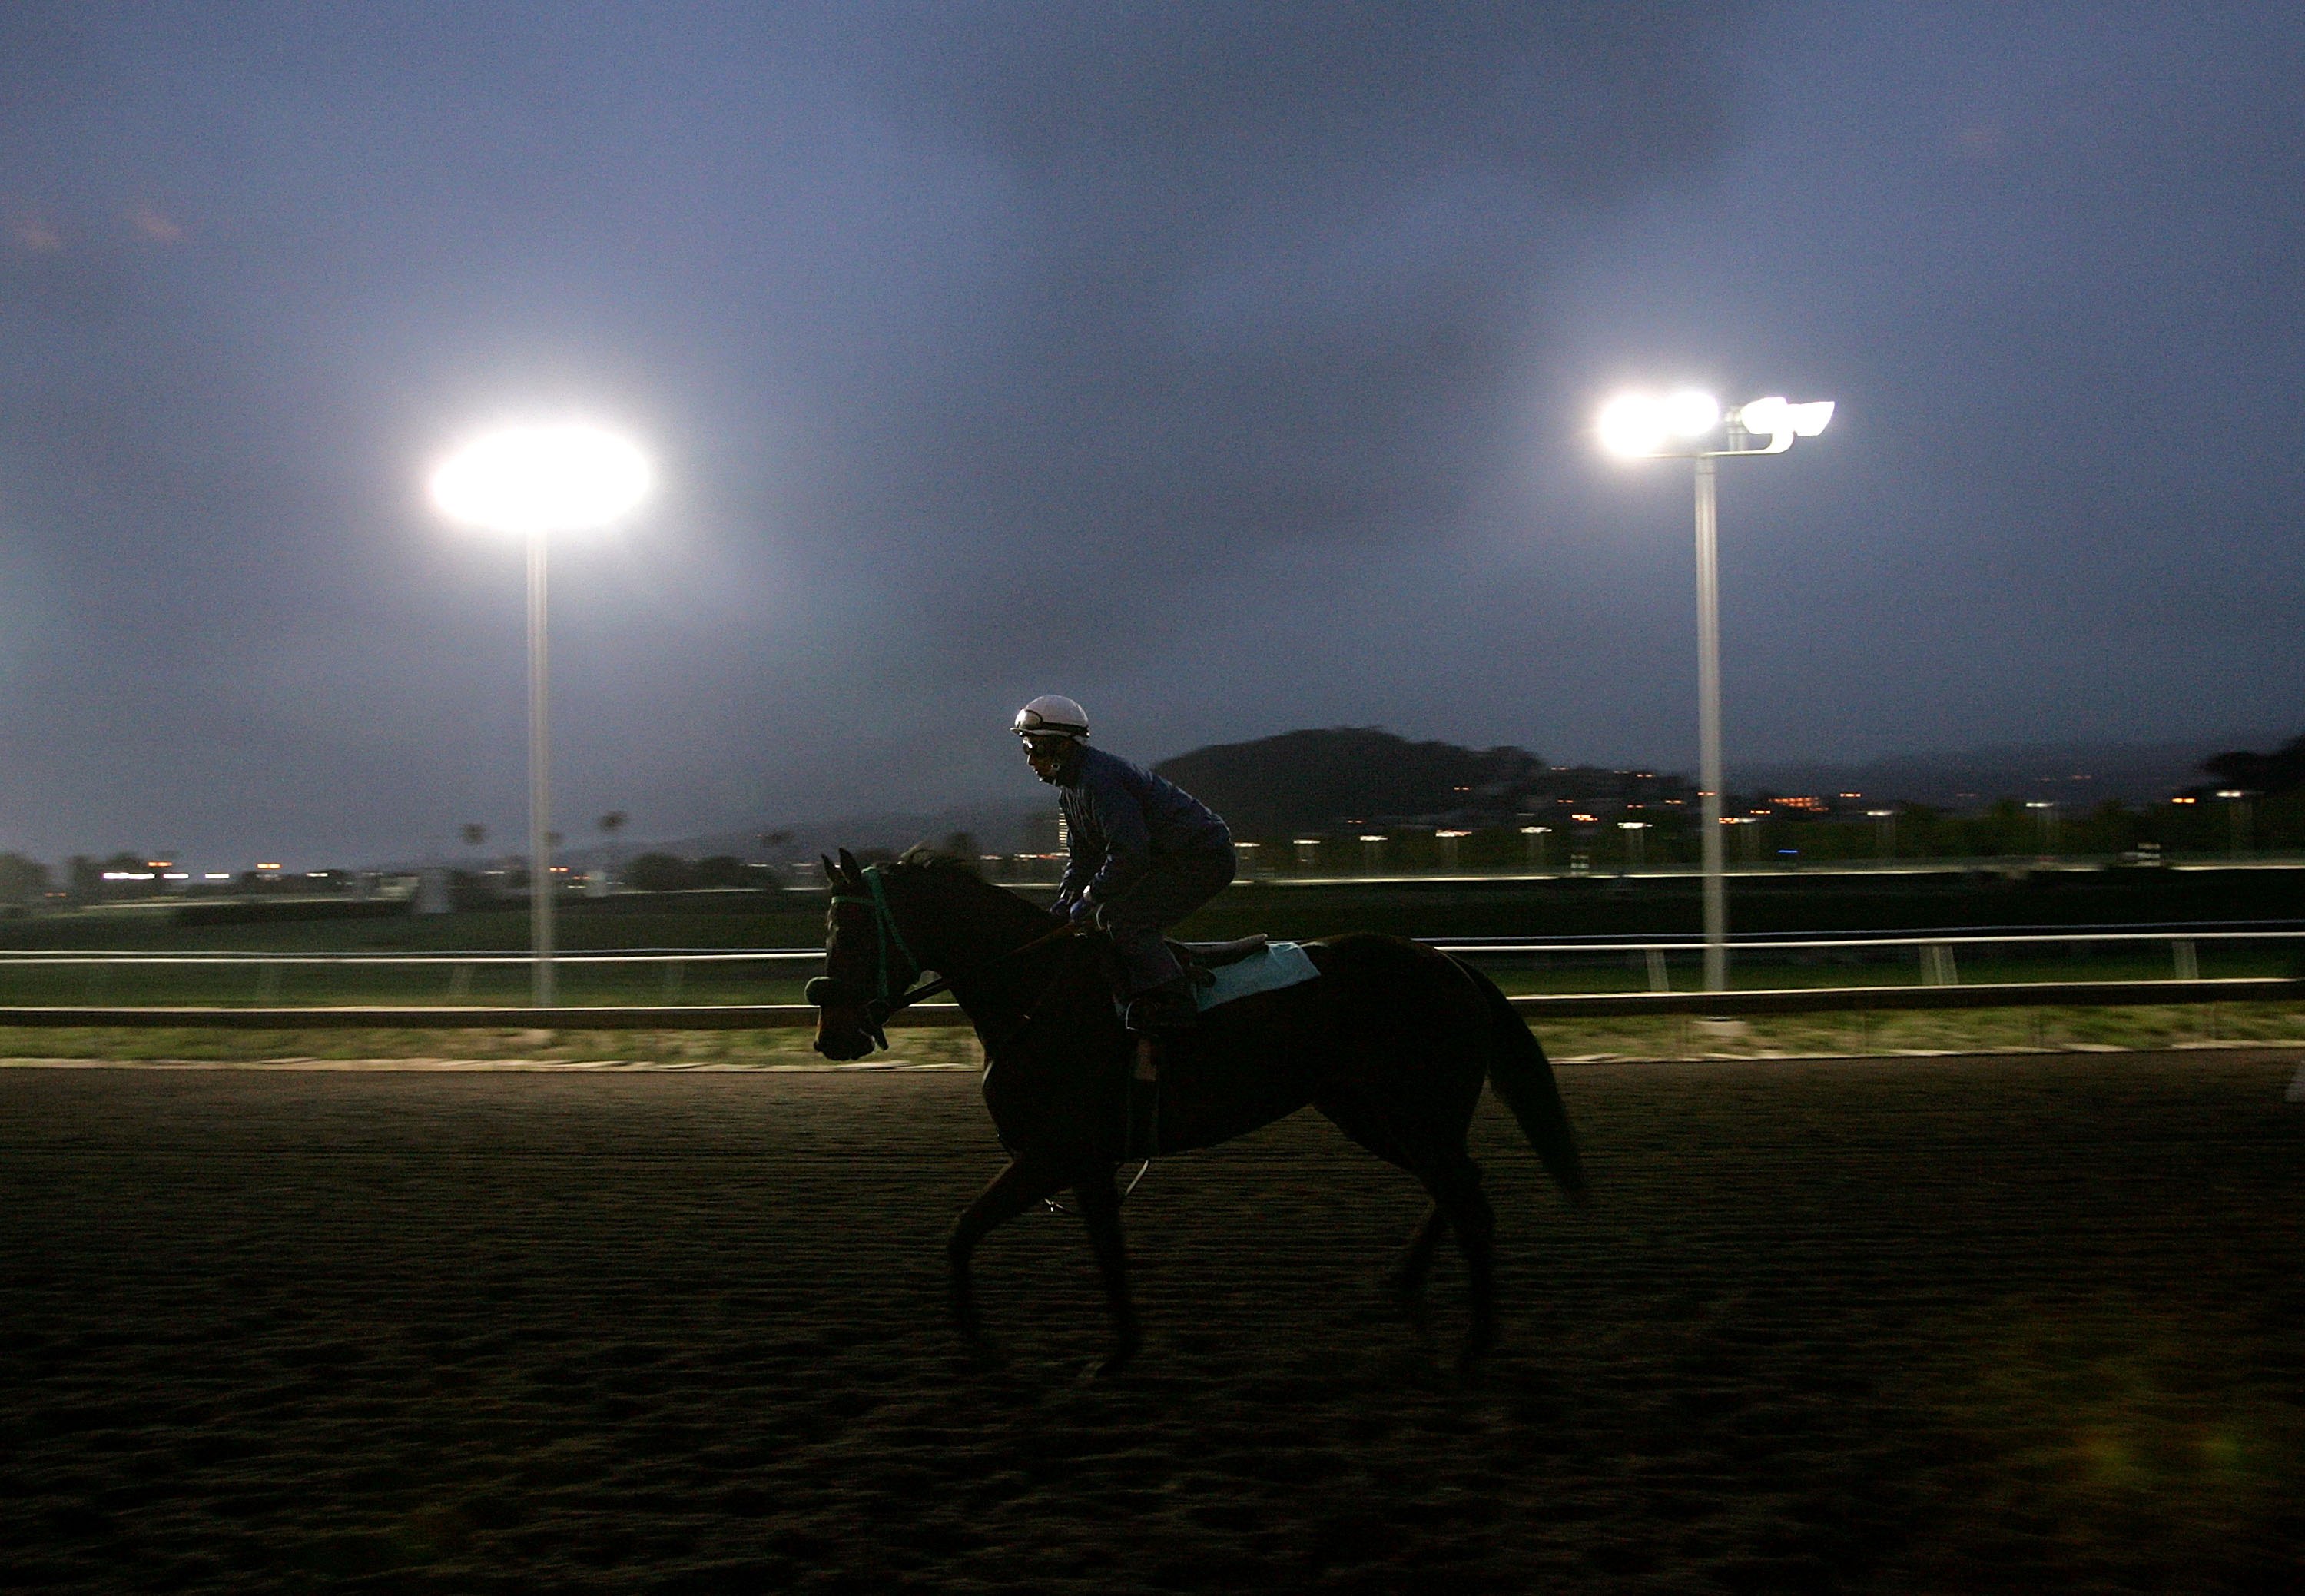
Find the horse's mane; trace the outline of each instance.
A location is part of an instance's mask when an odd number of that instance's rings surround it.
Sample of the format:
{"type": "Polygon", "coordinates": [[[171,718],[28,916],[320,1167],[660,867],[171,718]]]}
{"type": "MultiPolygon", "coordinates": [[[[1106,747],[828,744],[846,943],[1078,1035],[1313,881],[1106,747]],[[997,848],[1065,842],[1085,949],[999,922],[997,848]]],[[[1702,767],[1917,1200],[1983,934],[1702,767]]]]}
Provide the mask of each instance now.
{"type": "Polygon", "coordinates": [[[1013,914],[1021,911],[1037,919],[1046,919],[1045,912],[1016,892],[983,879],[973,859],[948,853],[923,842],[908,849],[886,869],[916,874],[920,879],[944,890],[952,900],[1013,914]]]}

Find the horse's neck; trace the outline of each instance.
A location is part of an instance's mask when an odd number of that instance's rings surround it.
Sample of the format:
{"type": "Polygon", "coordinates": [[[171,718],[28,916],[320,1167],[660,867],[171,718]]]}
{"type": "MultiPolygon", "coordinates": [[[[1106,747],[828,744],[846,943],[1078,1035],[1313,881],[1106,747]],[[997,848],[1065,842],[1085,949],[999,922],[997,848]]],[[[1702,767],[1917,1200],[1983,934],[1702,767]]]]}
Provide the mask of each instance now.
{"type": "Polygon", "coordinates": [[[957,883],[940,883],[933,892],[921,892],[916,925],[902,927],[921,963],[945,975],[965,974],[1024,944],[1035,934],[1035,917],[1021,911],[1025,906],[1007,893],[969,892],[957,883]]]}
{"type": "Polygon", "coordinates": [[[921,894],[914,925],[902,926],[918,960],[954,981],[954,994],[965,1009],[1015,1006],[1048,985],[1052,969],[1045,960],[1063,952],[1055,946],[1019,960],[1008,958],[1049,927],[1047,922],[1019,899],[998,889],[971,890],[974,883],[943,883],[921,894]]]}

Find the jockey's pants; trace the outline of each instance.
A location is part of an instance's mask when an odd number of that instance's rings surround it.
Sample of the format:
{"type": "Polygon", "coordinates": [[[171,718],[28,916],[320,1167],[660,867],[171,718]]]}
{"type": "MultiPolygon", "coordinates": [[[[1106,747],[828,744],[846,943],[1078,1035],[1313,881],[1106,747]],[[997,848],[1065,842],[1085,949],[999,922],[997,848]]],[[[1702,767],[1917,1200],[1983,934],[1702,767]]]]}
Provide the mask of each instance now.
{"type": "Polygon", "coordinates": [[[1109,934],[1120,965],[1124,996],[1134,995],[1181,977],[1184,971],[1164,940],[1164,932],[1221,892],[1235,877],[1235,859],[1230,847],[1155,859],[1143,877],[1098,910],[1098,925],[1109,934]]]}

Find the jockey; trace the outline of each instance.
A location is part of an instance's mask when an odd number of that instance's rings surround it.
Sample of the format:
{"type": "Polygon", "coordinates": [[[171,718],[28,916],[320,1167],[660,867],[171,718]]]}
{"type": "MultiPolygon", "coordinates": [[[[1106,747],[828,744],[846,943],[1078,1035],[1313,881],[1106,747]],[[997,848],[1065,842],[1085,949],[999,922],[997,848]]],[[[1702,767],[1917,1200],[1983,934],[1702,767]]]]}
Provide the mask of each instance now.
{"type": "Polygon", "coordinates": [[[1020,710],[1013,724],[1036,776],[1056,788],[1071,850],[1052,911],[1076,926],[1094,926],[1108,933],[1118,958],[1117,989],[1128,1028],[1144,1033],[1191,1026],[1197,1015],[1187,975],[1161,934],[1220,892],[1233,879],[1235,866],[1230,833],[1222,819],[1178,787],[1136,764],[1087,745],[1088,717],[1076,701],[1043,695],[1020,710]]]}

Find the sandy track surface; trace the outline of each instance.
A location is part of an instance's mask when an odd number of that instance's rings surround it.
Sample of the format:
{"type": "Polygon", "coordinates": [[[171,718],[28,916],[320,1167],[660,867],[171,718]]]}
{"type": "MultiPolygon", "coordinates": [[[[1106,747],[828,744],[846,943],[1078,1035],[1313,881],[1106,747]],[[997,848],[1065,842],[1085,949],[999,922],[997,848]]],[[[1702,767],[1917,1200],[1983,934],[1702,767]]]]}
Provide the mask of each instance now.
{"type": "Polygon", "coordinates": [[[1141,1371],[1101,1387],[1078,1381],[1104,1330],[1078,1221],[1040,1214],[993,1237],[980,1257],[986,1310],[1012,1358],[993,1374],[960,1364],[942,1319],[941,1233],[999,1159],[969,1075],[0,1072],[0,1584],[21,1590],[633,1590],[2266,1591],[2287,1589],[2305,1541],[2305,1107],[2283,1103],[2294,1053],[1582,1068],[1562,1072],[1597,1189],[1590,1213],[1569,1212],[1501,1114],[1476,1126],[1501,1222],[1508,1344],[1469,1384],[1446,1372],[1460,1304],[1452,1259],[1436,1278],[1430,1342],[1382,1308],[1376,1284],[1422,1206],[1407,1183],[1306,1116],[1234,1147],[1158,1165],[1126,1210],[1150,1337],[1141,1371]]]}

